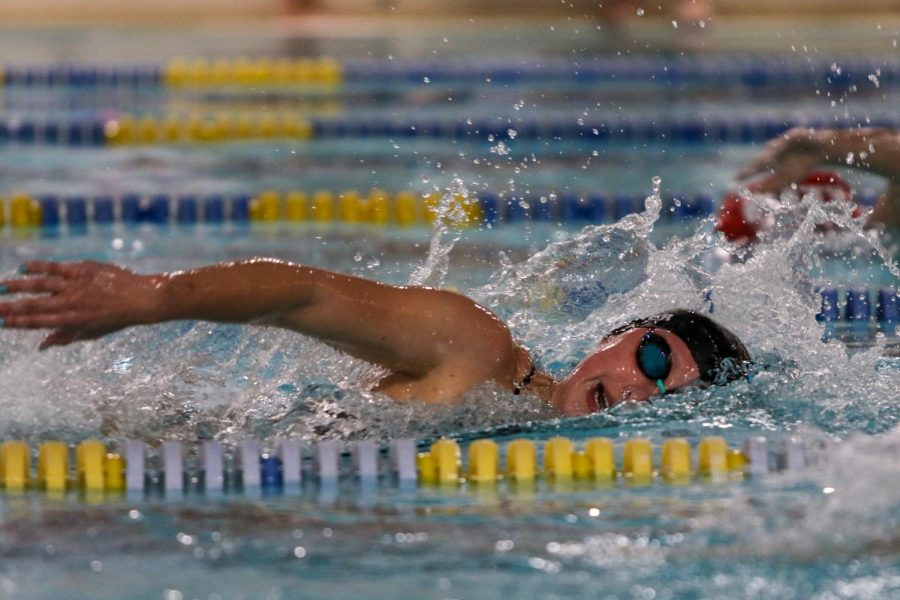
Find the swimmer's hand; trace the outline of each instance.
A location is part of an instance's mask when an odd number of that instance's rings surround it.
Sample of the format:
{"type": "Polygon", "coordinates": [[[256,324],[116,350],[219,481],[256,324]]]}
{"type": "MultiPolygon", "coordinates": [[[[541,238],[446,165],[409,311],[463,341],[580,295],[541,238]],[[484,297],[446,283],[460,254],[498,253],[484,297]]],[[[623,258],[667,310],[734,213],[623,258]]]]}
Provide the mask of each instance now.
{"type": "Polygon", "coordinates": [[[781,136],[769,142],[761,153],[737,174],[738,179],[743,180],[759,175],[763,176],[747,185],[752,192],[777,194],[790,185],[799,182],[818,165],[823,163],[827,159],[825,148],[827,135],[810,129],[797,127],[790,130],[781,136]]]}
{"type": "Polygon", "coordinates": [[[0,314],[5,328],[26,329],[52,329],[39,346],[41,350],[54,346],[63,346],[76,341],[96,339],[129,326],[156,322],[158,290],[159,284],[153,277],[139,275],[118,266],[92,261],[65,263],[34,261],[20,267],[24,277],[0,282],[5,288],[4,294],[26,294],[27,296],[0,303],[0,314]]]}
{"type": "Polygon", "coordinates": [[[900,131],[895,129],[872,127],[872,128],[826,129],[793,128],[780,137],[770,142],[754,160],[738,173],[738,178],[745,179],[758,175],[762,176],[746,185],[753,192],[778,193],[791,184],[801,182],[810,171],[819,166],[838,166],[859,169],[884,177],[888,185],[869,216],[868,225],[886,224],[900,229],[900,131]]]}

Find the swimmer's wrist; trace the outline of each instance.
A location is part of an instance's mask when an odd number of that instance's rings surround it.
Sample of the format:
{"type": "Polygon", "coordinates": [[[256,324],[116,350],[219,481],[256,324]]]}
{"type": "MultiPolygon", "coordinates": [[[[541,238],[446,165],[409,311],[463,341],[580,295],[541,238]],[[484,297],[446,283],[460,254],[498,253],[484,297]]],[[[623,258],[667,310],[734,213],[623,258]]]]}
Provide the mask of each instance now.
{"type": "Polygon", "coordinates": [[[900,183],[900,169],[897,165],[900,157],[900,138],[895,130],[879,127],[853,129],[827,130],[818,133],[826,135],[818,141],[822,148],[819,153],[823,156],[823,161],[829,165],[860,168],[884,177],[892,184],[900,183]]]}
{"type": "Polygon", "coordinates": [[[146,293],[143,299],[143,308],[139,313],[139,324],[153,324],[167,321],[176,318],[172,312],[172,304],[169,300],[169,285],[172,278],[167,274],[143,275],[146,293]]]}
{"type": "Polygon", "coordinates": [[[803,135],[794,141],[799,150],[813,155],[823,164],[828,164],[832,162],[836,153],[834,146],[837,139],[838,131],[830,129],[820,130],[815,130],[803,129],[803,135]]]}

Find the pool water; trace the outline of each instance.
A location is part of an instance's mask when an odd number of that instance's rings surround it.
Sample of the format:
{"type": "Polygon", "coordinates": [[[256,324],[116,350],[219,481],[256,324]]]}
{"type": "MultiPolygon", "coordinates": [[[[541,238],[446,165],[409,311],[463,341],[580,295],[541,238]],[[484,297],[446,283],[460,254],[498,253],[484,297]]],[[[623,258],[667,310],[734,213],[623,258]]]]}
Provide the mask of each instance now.
{"type": "MultiPolygon", "coordinates": [[[[426,488],[412,493],[386,481],[368,492],[348,481],[338,490],[320,488],[312,479],[295,495],[116,499],[92,506],[76,495],[57,501],[34,496],[3,499],[3,588],[11,598],[94,597],[175,597],[252,598],[365,594],[370,597],[493,597],[501,593],[532,596],[687,597],[833,597],[888,597],[897,590],[898,564],[891,549],[897,498],[880,483],[897,475],[892,454],[900,412],[892,400],[900,371],[876,349],[849,357],[841,346],[820,344],[811,293],[803,311],[778,315],[790,341],[772,340],[729,311],[725,315],[761,356],[776,351],[771,369],[725,389],[697,390],[633,411],[621,410],[580,419],[556,420],[534,401],[483,388],[472,394],[463,408],[400,407],[360,391],[350,379],[366,368],[296,335],[257,328],[179,324],[130,331],[94,344],[34,353],[39,334],[7,334],[2,375],[5,393],[4,438],[81,440],[89,436],[187,441],[296,438],[301,440],[415,437],[424,442],[450,434],[464,441],[488,436],[501,443],[523,436],[538,440],[562,434],[577,441],[599,435],[622,439],[646,435],[657,445],[676,435],[693,441],[717,433],[737,448],[749,434],[801,435],[817,457],[813,466],[800,472],[738,483],[599,487],[541,482],[533,489],[426,488]],[[820,349],[810,361],[790,344],[820,349]]],[[[402,282],[424,262],[429,232],[286,226],[219,230],[99,229],[83,236],[21,238],[3,255],[5,273],[30,256],[113,260],[143,271],[183,267],[246,255],[269,255],[402,282]]],[[[501,251],[521,264],[533,251],[513,228],[467,233],[454,247],[446,282],[493,303],[497,284],[515,292],[497,271],[501,251]]],[[[542,358],[549,366],[575,359],[590,346],[576,332],[603,330],[594,322],[621,319],[620,309],[595,311],[585,321],[560,312],[523,317],[530,309],[506,303],[509,318],[532,347],[557,351],[542,358]],[[568,341],[550,348],[543,339],[553,335],[568,341]]],[[[750,262],[746,309],[753,309],[761,290],[750,262]]],[[[796,309],[790,289],[765,294],[796,309]]],[[[680,301],[699,303],[699,297],[683,297],[683,282],[669,282],[680,301]]],[[[630,311],[643,310],[642,292],[631,292],[630,311]]],[[[547,228],[535,240],[559,240],[564,234],[547,228]]],[[[671,247],[652,258],[679,258],[671,247]]],[[[576,228],[562,233],[578,240],[576,228]]]]}
{"type": "MultiPolygon", "coordinates": [[[[0,501],[0,595],[11,598],[282,598],[305,597],[436,598],[553,597],[664,598],[884,598],[900,595],[900,560],[897,553],[900,493],[889,483],[897,478],[900,363],[886,354],[883,340],[859,350],[821,341],[817,288],[896,286],[894,251],[847,221],[847,231],[825,237],[814,232],[817,211],[790,204],[771,238],[738,261],[726,262],[711,219],[674,220],[660,210],[674,193],[720,195],[756,147],[737,143],[589,143],[582,140],[468,138],[460,140],[383,138],[110,148],[3,145],[4,193],[74,195],[255,193],[264,189],[407,189],[453,194],[623,193],[649,197],[643,214],[600,224],[523,222],[455,231],[329,223],[281,223],[113,226],[6,231],[0,248],[0,273],[10,277],[24,260],[110,260],[144,273],[253,256],[270,256],[399,283],[422,282],[466,292],[502,316],[545,367],[560,375],[616,324],[674,306],[708,309],[744,339],[759,363],[752,379],[575,419],[557,419],[535,399],[483,386],[455,407],[400,406],[361,387],[372,368],[295,333],[186,322],[130,330],[95,342],[36,353],[39,332],[4,332],[0,369],[3,398],[0,438],[73,442],[95,436],[115,445],[130,437],[155,445],[174,438],[194,449],[201,441],[259,439],[268,450],[285,436],[303,441],[417,438],[423,449],[438,437],[544,440],[562,434],[579,443],[591,437],[669,439],[721,435],[735,448],[751,435],[802,438],[810,459],[807,468],[734,482],[636,486],[541,482],[530,488],[462,486],[403,489],[387,479],[368,489],[346,480],[333,489],[310,480],[292,494],[161,497],[4,496],[0,501]],[[659,196],[651,196],[654,175],[662,178],[659,196]],[[575,284],[600,280],[603,288],[575,284]]],[[[446,91],[407,83],[374,108],[364,90],[336,91],[340,115],[364,105],[374,113],[401,117],[421,103],[446,116],[501,112],[513,116],[522,97],[539,118],[560,110],[570,116],[683,110],[738,116],[744,110],[800,112],[822,119],[844,110],[891,113],[893,89],[818,101],[814,90],[745,93],[686,90],[691,106],[680,107],[645,90],[588,87],[564,93],[533,84],[522,89],[473,84],[459,113],[439,101],[446,91]]],[[[169,92],[148,99],[80,98],[39,90],[9,92],[7,118],[33,112],[52,117],[199,106],[222,101],[169,92]]],[[[243,91],[253,110],[267,110],[267,91],[243,91]]],[[[355,45],[311,37],[311,41],[353,57],[355,45]]],[[[533,50],[558,55],[561,41],[552,35],[533,50]]],[[[32,42],[35,55],[61,44],[52,36],[32,42]]],[[[293,51],[251,36],[255,51],[293,51]]],[[[195,52],[226,51],[201,34],[195,52]]],[[[875,178],[853,177],[858,190],[878,187],[875,178]]]]}

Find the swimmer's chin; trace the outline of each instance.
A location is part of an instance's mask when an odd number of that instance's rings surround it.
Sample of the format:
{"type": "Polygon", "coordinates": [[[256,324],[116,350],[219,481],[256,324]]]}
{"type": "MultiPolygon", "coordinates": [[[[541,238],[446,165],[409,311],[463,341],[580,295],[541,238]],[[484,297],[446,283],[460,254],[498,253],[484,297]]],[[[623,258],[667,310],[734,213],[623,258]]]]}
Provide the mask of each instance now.
{"type": "Polygon", "coordinates": [[[605,390],[602,386],[592,386],[587,389],[569,391],[564,397],[552,396],[549,403],[553,411],[560,417],[580,417],[602,412],[611,405],[605,390]]]}
{"type": "Polygon", "coordinates": [[[515,395],[495,382],[486,382],[475,386],[464,394],[455,405],[458,408],[476,410],[490,420],[503,423],[550,419],[558,417],[557,411],[535,390],[525,390],[521,395],[515,395]]]}

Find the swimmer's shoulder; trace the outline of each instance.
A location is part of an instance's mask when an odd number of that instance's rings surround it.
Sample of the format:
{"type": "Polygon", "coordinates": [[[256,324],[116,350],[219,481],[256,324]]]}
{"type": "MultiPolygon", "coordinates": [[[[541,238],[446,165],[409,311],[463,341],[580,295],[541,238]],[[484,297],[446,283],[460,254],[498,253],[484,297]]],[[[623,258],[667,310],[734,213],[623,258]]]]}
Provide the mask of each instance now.
{"type": "Polygon", "coordinates": [[[494,381],[506,387],[510,387],[523,351],[515,341],[507,324],[496,314],[470,297],[451,289],[431,289],[432,293],[440,297],[439,312],[434,318],[444,321],[447,334],[445,350],[446,361],[435,370],[434,377],[443,381],[448,387],[456,389],[474,385],[488,381],[494,381]]]}

